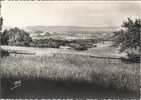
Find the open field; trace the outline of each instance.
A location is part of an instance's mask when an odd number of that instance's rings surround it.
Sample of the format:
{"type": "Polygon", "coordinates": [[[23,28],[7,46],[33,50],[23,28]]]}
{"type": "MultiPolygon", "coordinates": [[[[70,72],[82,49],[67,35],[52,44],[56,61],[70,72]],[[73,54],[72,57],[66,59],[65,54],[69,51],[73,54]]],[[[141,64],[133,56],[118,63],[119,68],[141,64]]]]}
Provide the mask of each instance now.
{"type": "Polygon", "coordinates": [[[111,85],[116,88],[119,89],[125,88],[131,90],[137,90],[138,88],[139,74],[139,64],[135,63],[134,64],[126,63],[125,63],[118,59],[102,59],[92,58],[88,56],[82,55],[57,53],[55,56],[37,56],[31,55],[33,56],[25,55],[18,55],[6,57],[2,59],[1,60],[1,75],[9,77],[9,76],[13,76],[30,78],[34,77],[39,78],[44,78],[56,80],[60,79],[63,80],[68,80],[66,79],[80,81],[95,82],[102,85],[106,87],[111,85]]]}
{"type": "MultiPolygon", "coordinates": [[[[65,83],[71,84],[71,82],[74,82],[73,86],[74,86],[78,87],[74,84],[81,84],[80,86],[84,83],[82,82],[89,84],[88,86],[95,85],[99,86],[103,88],[111,88],[115,90],[122,91],[126,90],[127,91],[131,91],[137,94],[139,93],[139,77],[140,79],[139,72],[139,64],[133,64],[125,63],[119,60],[115,59],[102,59],[92,58],[84,56],[79,56],[67,54],[59,54],[54,57],[44,56],[39,57],[33,56],[24,56],[18,55],[14,57],[12,56],[6,57],[2,59],[1,60],[1,70],[0,74],[4,77],[9,78],[14,77],[17,79],[23,79],[24,83],[24,80],[33,79],[38,80],[42,79],[44,80],[57,81],[66,82],[62,84],[66,84],[65,83]]],[[[45,83],[44,82],[44,87],[46,87],[45,83]]],[[[25,80],[24,84],[27,84],[25,80]]],[[[93,87],[94,91],[96,88],[93,87]]],[[[48,81],[46,84],[47,84],[48,87],[48,81]]],[[[83,90],[82,92],[86,91],[82,89],[83,90]]],[[[32,88],[32,83],[31,86],[32,88]]]]}
{"type": "MultiPolygon", "coordinates": [[[[30,91],[27,89],[33,88],[36,90],[35,95],[40,94],[38,90],[40,90],[40,87],[45,88],[41,91],[46,91],[50,86],[50,81],[53,86],[51,90],[50,89],[47,91],[51,91],[57,95],[57,91],[66,91],[64,94],[67,93],[69,94],[65,94],[70,96],[70,91],[72,91],[75,93],[72,95],[79,95],[73,91],[79,91],[81,96],[85,93],[90,93],[90,95],[99,96],[110,96],[110,94],[121,97],[129,97],[129,93],[131,97],[137,97],[139,90],[140,68],[140,64],[138,63],[131,63],[127,61],[123,61],[122,59],[110,59],[108,58],[113,57],[118,58],[122,56],[117,52],[117,48],[113,47],[112,48],[110,43],[106,44],[108,43],[103,44],[99,43],[98,47],[89,49],[85,51],[79,51],[63,49],[43,48],[35,48],[19,47],[1,46],[3,49],[8,50],[13,50],[21,52],[26,52],[30,53],[31,52],[36,54],[34,55],[24,55],[13,54],[7,57],[2,58],[1,61],[1,69],[0,75],[12,82],[11,78],[14,78],[14,80],[20,79],[22,80],[24,85],[16,89],[17,91],[15,95],[18,93],[23,96],[21,91],[30,91]],[[52,91],[56,88],[56,84],[58,88],[62,87],[56,91],[52,91]],[[106,58],[98,58],[94,56],[103,56],[106,58]],[[40,84],[44,85],[43,86],[38,87],[39,83],[40,84]],[[128,91],[127,94],[123,92],[122,91],[128,91]],[[57,85],[58,84],[64,84],[63,86],[57,85]],[[100,92],[97,94],[96,90],[100,92]],[[121,91],[118,93],[115,91],[121,91]],[[36,81],[34,84],[32,83],[36,81]],[[88,87],[90,88],[92,89],[88,89],[88,87]],[[130,94],[130,92],[134,92],[132,93],[130,94]],[[40,80],[38,81],[35,80],[40,80]],[[108,89],[113,89],[111,90],[108,89]],[[101,91],[106,91],[104,92],[101,91]],[[116,93],[114,94],[111,93],[116,93]]],[[[53,94],[49,92],[48,92],[46,93],[51,95],[53,94]]],[[[34,94],[30,94],[30,98],[32,95],[34,94]]],[[[8,83],[7,80],[5,84],[8,83]]],[[[41,96],[43,97],[42,93],[41,96]]]]}
{"type": "Polygon", "coordinates": [[[87,50],[82,51],[80,50],[76,51],[78,50],[69,49],[57,48],[44,48],[26,47],[10,46],[1,46],[1,48],[10,52],[25,53],[30,53],[34,55],[41,56],[45,55],[47,56],[51,56],[56,55],[61,53],[62,54],[66,54],[81,55],[95,57],[101,57],[118,58],[125,57],[126,59],[126,54],[123,54],[119,53],[117,48],[116,47],[112,47],[112,42],[105,42],[104,44],[102,43],[98,43],[96,44],[97,46],[98,47],[90,48],[87,50]]]}

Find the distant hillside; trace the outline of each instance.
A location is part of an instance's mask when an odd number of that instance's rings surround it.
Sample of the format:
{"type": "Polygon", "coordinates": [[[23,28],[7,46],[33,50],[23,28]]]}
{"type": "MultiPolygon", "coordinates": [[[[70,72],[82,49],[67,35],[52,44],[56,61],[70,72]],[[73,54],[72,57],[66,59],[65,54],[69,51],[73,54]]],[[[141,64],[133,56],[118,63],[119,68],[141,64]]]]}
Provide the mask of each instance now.
{"type": "Polygon", "coordinates": [[[115,31],[119,28],[115,27],[87,27],[71,26],[27,26],[25,27],[24,28],[24,29],[30,32],[32,37],[32,38],[39,39],[53,38],[56,39],[88,39],[103,38],[107,38],[112,36],[114,31],[115,31]],[[45,34],[45,35],[42,34],[46,33],[45,34]]]}
{"type": "Polygon", "coordinates": [[[87,32],[96,33],[100,33],[103,32],[101,33],[106,32],[106,33],[109,32],[107,33],[115,31],[117,28],[118,27],[85,27],[71,26],[26,26],[28,27],[24,27],[24,29],[35,32],[37,31],[50,32],[56,32],[60,33],[64,32],[62,33],[76,32],[87,32]]]}

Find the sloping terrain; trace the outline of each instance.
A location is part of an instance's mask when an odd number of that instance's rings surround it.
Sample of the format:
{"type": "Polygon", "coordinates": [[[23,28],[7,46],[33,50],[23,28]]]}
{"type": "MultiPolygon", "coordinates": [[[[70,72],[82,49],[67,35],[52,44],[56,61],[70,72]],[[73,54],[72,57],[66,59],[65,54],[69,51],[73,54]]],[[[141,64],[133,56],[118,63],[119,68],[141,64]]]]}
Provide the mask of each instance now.
{"type": "Polygon", "coordinates": [[[2,49],[7,50],[11,52],[14,52],[14,50],[16,54],[16,52],[19,53],[31,53],[37,55],[48,55],[61,54],[59,53],[65,54],[80,55],[88,56],[97,57],[108,57],[115,58],[126,57],[126,55],[121,54],[116,51],[118,51],[117,48],[113,47],[111,47],[112,43],[110,42],[105,42],[104,44],[100,43],[97,44],[97,47],[88,49],[88,50],[83,51],[79,51],[67,49],[63,49],[49,48],[38,48],[28,47],[24,47],[8,46],[1,46],[2,49]]]}
{"type": "Polygon", "coordinates": [[[1,69],[0,75],[2,76],[2,80],[3,87],[5,91],[3,91],[4,98],[12,98],[10,97],[19,98],[40,98],[55,97],[74,98],[82,97],[87,98],[89,97],[92,98],[137,98],[139,97],[139,93],[140,65],[139,63],[135,63],[125,62],[120,59],[109,59],[109,56],[115,57],[117,53],[116,48],[112,47],[110,43],[100,44],[99,42],[98,47],[90,49],[86,51],[79,51],[63,49],[43,48],[44,49],[39,48],[15,47],[5,46],[1,46],[3,49],[11,51],[31,53],[36,52],[32,55],[20,54],[13,54],[4,58],[0,59],[1,63],[0,71],[1,69]],[[14,80],[20,80],[22,85],[12,90],[11,90],[14,80]],[[94,56],[105,56],[105,58],[99,58],[94,56]]]}
{"type": "Polygon", "coordinates": [[[107,38],[112,36],[112,33],[118,28],[116,27],[86,27],[70,26],[28,26],[23,28],[26,30],[31,32],[30,36],[31,35],[33,39],[44,39],[48,38],[61,39],[88,39],[103,38],[107,38]],[[48,34],[49,33],[51,34],[48,34]]]}

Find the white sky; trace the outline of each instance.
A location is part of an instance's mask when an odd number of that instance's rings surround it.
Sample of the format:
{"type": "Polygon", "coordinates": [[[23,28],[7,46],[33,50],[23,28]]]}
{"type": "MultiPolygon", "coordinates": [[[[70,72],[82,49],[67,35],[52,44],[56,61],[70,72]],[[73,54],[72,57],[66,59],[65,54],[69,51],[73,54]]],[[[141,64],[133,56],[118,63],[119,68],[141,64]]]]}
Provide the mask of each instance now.
{"type": "Polygon", "coordinates": [[[120,26],[122,21],[126,18],[128,17],[135,18],[139,18],[141,13],[141,1],[2,1],[2,15],[4,19],[4,25],[7,26],[18,26],[16,27],[35,25],[39,25],[54,26],[52,25],[59,26],[95,26],[99,27],[108,26],[120,26]]]}

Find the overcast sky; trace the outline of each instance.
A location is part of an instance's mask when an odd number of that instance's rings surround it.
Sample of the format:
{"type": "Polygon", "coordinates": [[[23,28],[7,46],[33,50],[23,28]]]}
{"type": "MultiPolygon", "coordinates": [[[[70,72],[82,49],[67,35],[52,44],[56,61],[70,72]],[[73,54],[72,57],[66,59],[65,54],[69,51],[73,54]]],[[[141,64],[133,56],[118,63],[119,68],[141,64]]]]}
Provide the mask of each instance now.
{"type": "Polygon", "coordinates": [[[35,25],[39,25],[54,26],[52,25],[59,26],[92,26],[96,27],[119,26],[121,25],[122,20],[128,17],[135,18],[139,18],[141,13],[141,1],[92,1],[2,1],[2,15],[4,19],[4,25],[7,26],[18,26],[16,27],[35,25]]]}

